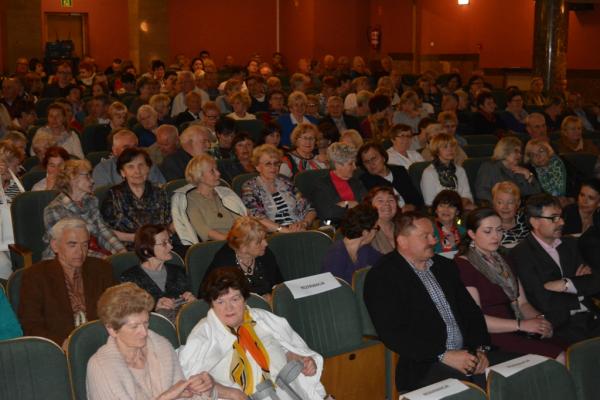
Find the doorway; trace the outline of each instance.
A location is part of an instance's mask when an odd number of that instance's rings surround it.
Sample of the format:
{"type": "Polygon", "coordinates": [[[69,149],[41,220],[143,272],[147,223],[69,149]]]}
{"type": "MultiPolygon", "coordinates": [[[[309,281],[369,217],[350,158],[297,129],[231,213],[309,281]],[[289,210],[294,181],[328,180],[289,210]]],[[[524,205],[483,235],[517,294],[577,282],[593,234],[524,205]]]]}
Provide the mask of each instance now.
{"type": "Polygon", "coordinates": [[[89,46],[88,43],[87,14],[81,13],[45,13],[45,24],[46,28],[45,33],[44,42],[51,42],[65,40],[72,40],[74,47],[72,57],[80,58],[87,54],[89,46]]]}

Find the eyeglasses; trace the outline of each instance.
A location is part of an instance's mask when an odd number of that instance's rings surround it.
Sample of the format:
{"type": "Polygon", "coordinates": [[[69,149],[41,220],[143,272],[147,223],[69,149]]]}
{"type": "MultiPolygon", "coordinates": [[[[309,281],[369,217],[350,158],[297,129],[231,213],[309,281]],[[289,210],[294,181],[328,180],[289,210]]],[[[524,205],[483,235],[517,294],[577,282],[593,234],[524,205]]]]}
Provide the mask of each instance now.
{"type": "Polygon", "coordinates": [[[309,142],[313,142],[316,141],[316,138],[312,136],[300,136],[299,139],[309,142]]]}
{"type": "Polygon", "coordinates": [[[368,159],[363,159],[363,163],[366,164],[371,164],[377,162],[380,158],[379,156],[375,156],[368,159]]]}
{"type": "Polygon", "coordinates": [[[554,215],[550,216],[537,216],[533,218],[537,218],[546,219],[552,221],[552,223],[556,223],[560,221],[564,217],[561,215],[554,215]]]}
{"type": "Polygon", "coordinates": [[[262,164],[267,167],[273,167],[278,168],[280,167],[282,163],[278,161],[274,162],[268,161],[270,162],[263,162],[262,164]]]}

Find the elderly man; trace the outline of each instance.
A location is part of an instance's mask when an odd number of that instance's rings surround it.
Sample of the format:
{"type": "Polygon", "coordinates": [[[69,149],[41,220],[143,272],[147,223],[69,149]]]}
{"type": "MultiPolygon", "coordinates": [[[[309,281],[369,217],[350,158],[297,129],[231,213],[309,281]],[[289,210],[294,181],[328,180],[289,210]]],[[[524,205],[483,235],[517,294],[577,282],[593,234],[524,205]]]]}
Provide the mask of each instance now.
{"type": "Polygon", "coordinates": [[[179,134],[176,126],[165,124],[158,127],[156,131],[156,142],[147,149],[148,152],[154,164],[159,165],[163,162],[164,158],[176,152],[179,145],[179,134]]]}
{"type": "Polygon", "coordinates": [[[12,119],[19,117],[21,105],[23,101],[19,95],[19,89],[20,85],[16,78],[7,78],[2,81],[2,98],[0,99],[0,103],[4,105],[9,114],[12,119]]]}
{"type": "Polygon", "coordinates": [[[166,157],[160,167],[161,172],[167,181],[183,178],[185,174],[185,170],[188,163],[194,156],[207,152],[210,147],[211,132],[205,127],[200,125],[192,125],[184,130],[180,137],[180,148],[172,154],[166,157]]]}
{"type": "Polygon", "coordinates": [[[399,354],[399,360],[396,369],[396,385],[399,391],[412,390],[448,378],[474,381],[480,385],[485,382],[484,372],[489,363],[487,358],[496,362],[510,358],[507,354],[492,352],[486,355],[485,350],[490,342],[484,317],[462,283],[453,261],[434,254],[433,249],[436,241],[431,220],[426,215],[415,212],[403,213],[396,223],[396,240],[397,250],[383,257],[367,274],[364,291],[364,300],[379,337],[387,347],[399,354]]]}
{"type": "Polygon", "coordinates": [[[71,84],[75,84],[74,83],[71,65],[67,63],[63,63],[57,67],[55,79],[53,83],[47,85],[44,90],[42,97],[47,98],[67,97],[69,93],[71,84]]]}
{"type": "Polygon", "coordinates": [[[550,141],[547,133],[547,127],[545,118],[542,114],[538,113],[531,113],[526,117],[525,122],[526,126],[526,130],[529,135],[529,139],[537,139],[541,140],[550,141]]]}
{"type": "Polygon", "coordinates": [[[330,122],[336,126],[338,138],[340,133],[346,130],[353,129],[360,132],[360,124],[357,118],[351,115],[344,113],[344,103],[341,97],[337,96],[330,96],[327,100],[326,108],[327,114],[320,122],[330,122]]]}
{"type": "Polygon", "coordinates": [[[201,104],[210,100],[209,94],[197,87],[196,84],[194,74],[190,71],[182,71],[178,73],[177,82],[177,87],[180,91],[173,100],[171,112],[171,116],[174,117],[186,110],[185,97],[189,92],[193,91],[201,95],[201,104]]]}
{"type": "Polygon", "coordinates": [[[531,229],[530,234],[511,251],[510,255],[529,302],[537,309],[544,313],[545,318],[553,324],[554,336],[571,343],[600,335],[600,310],[596,305],[592,298],[600,293],[600,274],[584,264],[576,239],[571,237],[561,237],[564,224],[560,203],[557,198],[547,194],[540,194],[528,198],[526,209],[531,229]]]}
{"type": "Polygon", "coordinates": [[[185,101],[186,109],[182,112],[175,116],[174,121],[175,125],[178,126],[186,122],[192,122],[198,120],[202,117],[202,100],[201,95],[194,91],[189,91],[185,96],[185,101]]]}
{"type": "MultiPolygon", "coordinates": [[[[120,129],[113,134],[112,143],[112,152],[111,157],[104,159],[94,167],[93,172],[94,187],[96,188],[107,185],[113,186],[122,182],[123,178],[117,170],[117,159],[125,149],[139,146],[136,134],[127,129],[120,129]]],[[[165,179],[156,165],[152,165],[149,176],[149,180],[156,184],[160,184],[165,183],[165,179]]]]}
{"type": "Polygon", "coordinates": [[[113,284],[111,268],[107,262],[97,258],[87,256],[89,236],[85,221],[78,218],[63,218],[50,229],[51,246],[56,256],[53,260],[39,262],[31,268],[27,268],[23,273],[18,314],[25,335],[46,337],[63,346],[68,336],[73,329],[85,322],[97,319],[96,304],[103,291],[113,284]]]}

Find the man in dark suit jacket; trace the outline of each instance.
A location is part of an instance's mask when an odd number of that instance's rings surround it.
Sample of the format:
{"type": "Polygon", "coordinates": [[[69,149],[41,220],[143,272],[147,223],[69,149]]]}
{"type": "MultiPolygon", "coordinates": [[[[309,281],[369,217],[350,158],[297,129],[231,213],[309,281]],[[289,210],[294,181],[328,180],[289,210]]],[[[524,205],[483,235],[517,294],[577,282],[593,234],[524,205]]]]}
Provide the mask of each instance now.
{"type": "Polygon", "coordinates": [[[97,319],[97,301],[105,289],[113,285],[112,268],[106,261],[92,257],[87,257],[89,237],[85,221],[78,218],[63,218],[51,228],[51,246],[56,255],[56,259],[43,261],[23,271],[18,314],[25,335],[45,337],[64,347],[67,337],[75,327],[85,322],[97,319]]]}
{"type": "Polygon", "coordinates": [[[210,139],[211,133],[206,127],[199,125],[190,125],[179,137],[181,147],[174,153],[165,157],[159,168],[167,182],[171,180],[184,178],[187,165],[193,157],[207,152],[210,147],[210,139]]]}
{"type": "MultiPolygon", "coordinates": [[[[468,375],[472,374],[478,384],[485,383],[484,370],[490,364],[482,346],[489,346],[490,340],[483,314],[461,282],[456,265],[452,261],[432,253],[436,241],[431,220],[425,215],[415,212],[407,212],[397,219],[396,236],[397,251],[385,255],[367,274],[364,289],[364,300],[379,338],[389,348],[400,355],[396,370],[396,385],[399,391],[408,391],[448,378],[472,380],[468,375]]],[[[497,361],[508,358],[506,354],[489,352],[490,360],[497,361]]]]}
{"type": "Polygon", "coordinates": [[[532,229],[530,234],[509,253],[529,301],[534,307],[544,313],[545,318],[552,323],[555,336],[571,343],[600,335],[600,310],[594,304],[591,298],[592,295],[600,294],[600,275],[584,263],[575,238],[561,237],[564,224],[560,204],[556,198],[547,194],[539,194],[528,199],[526,208],[532,229]]]}
{"type": "Polygon", "coordinates": [[[330,96],[327,101],[327,115],[322,118],[320,122],[330,122],[337,128],[338,134],[338,138],[341,133],[346,130],[353,129],[361,133],[360,124],[356,117],[344,113],[344,103],[341,97],[337,96],[330,96]]]}

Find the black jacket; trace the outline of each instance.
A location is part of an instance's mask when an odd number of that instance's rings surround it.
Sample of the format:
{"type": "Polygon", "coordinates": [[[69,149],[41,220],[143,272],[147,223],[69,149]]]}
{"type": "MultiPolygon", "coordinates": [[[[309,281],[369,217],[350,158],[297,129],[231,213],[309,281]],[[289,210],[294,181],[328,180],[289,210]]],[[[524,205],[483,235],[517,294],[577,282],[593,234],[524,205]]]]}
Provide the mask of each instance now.
{"type": "Polygon", "coordinates": [[[144,272],[143,268],[139,265],[130,268],[121,274],[120,279],[121,282],[133,282],[150,294],[156,302],[163,297],[174,299],[178,298],[185,292],[190,291],[190,283],[183,268],[173,264],[165,263],[164,266],[167,272],[167,278],[164,291],[159,288],[149,275],[144,272]]]}
{"type": "Polygon", "coordinates": [[[180,148],[174,153],[166,157],[163,161],[159,168],[167,182],[171,180],[177,179],[184,178],[185,173],[185,169],[188,163],[192,158],[184,149],[180,148]]]}
{"type": "Polygon", "coordinates": [[[403,198],[406,204],[411,204],[418,207],[423,205],[424,203],[421,193],[414,186],[405,168],[401,166],[390,165],[386,166],[392,171],[393,181],[391,182],[378,175],[372,175],[367,172],[361,175],[360,178],[367,191],[378,186],[393,187],[403,198]]]}
{"type": "MultiPolygon", "coordinates": [[[[347,209],[336,204],[341,201],[340,197],[335,188],[329,174],[316,178],[315,190],[307,196],[315,208],[319,219],[322,221],[330,220],[334,227],[338,225],[346,213],[347,209]]],[[[366,190],[360,180],[353,176],[348,182],[354,194],[356,201],[360,203],[366,194],[366,190]]]]}

